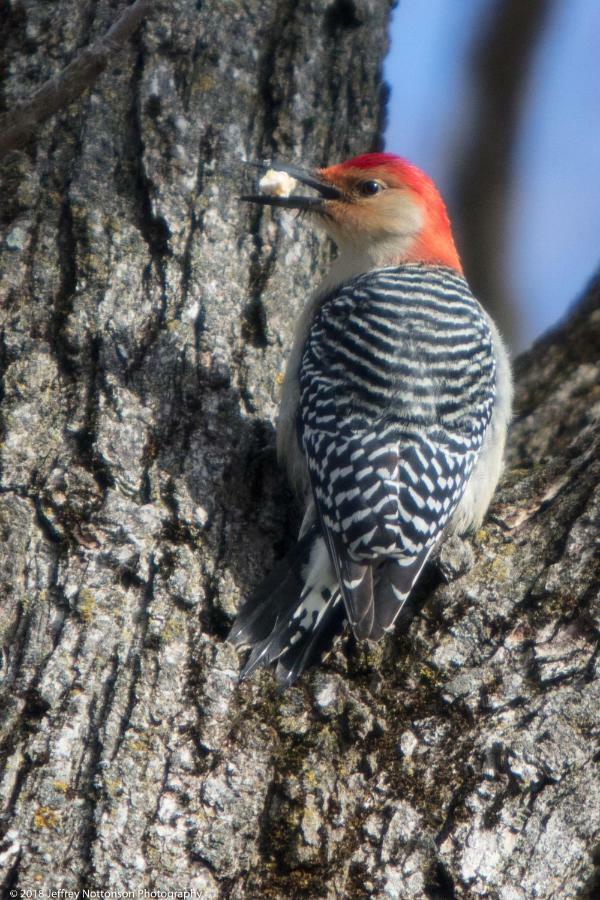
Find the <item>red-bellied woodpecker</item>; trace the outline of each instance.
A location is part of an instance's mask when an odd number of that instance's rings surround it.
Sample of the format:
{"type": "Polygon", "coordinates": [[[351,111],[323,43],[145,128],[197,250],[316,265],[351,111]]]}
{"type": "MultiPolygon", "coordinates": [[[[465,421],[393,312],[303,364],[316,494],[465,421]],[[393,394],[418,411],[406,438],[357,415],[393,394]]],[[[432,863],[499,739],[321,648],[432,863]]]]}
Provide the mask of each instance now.
{"type": "Polygon", "coordinates": [[[390,629],[433,549],[447,533],[463,533],[481,524],[500,475],[513,394],[508,357],[496,327],[472,295],[464,278],[445,207],[433,182],[416,167],[391,154],[368,154],[309,174],[285,164],[271,166],[316,191],[316,196],[289,196],[281,185],[273,193],[242,198],[258,203],[309,212],[332,237],[340,253],[300,316],[284,381],[277,431],[278,452],[306,507],[298,543],[239,614],[228,638],[238,646],[252,648],[242,675],[276,660],[279,680],[289,684],[327,649],[347,618],[356,638],[376,640],[390,629]]]}

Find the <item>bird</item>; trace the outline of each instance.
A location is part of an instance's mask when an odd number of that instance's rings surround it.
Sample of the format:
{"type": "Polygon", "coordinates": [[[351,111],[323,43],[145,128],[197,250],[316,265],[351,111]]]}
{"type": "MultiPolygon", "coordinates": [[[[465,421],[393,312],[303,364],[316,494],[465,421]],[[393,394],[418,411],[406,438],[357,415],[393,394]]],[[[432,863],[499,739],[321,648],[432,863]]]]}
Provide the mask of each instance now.
{"type": "Polygon", "coordinates": [[[497,327],[472,293],[465,278],[445,204],[433,180],[408,160],[390,153],[366,153],[327,167],[310,170],[282,162],[269,164],[269,191],[243,196],[244,201],[303,213],[332,238],[338,253],[325,277],[310,295],[298,319],[282,387],[276,434],[278,456],[304,509],[297,543],[240,609],[227,639],[240,650],[250,650],[240,678],[275,662],[275,675],[283,688],[294,683],[307,668],[321,661],[337,636],[348,626],[358,641],[378,641],[390,630],[434,549],[450,534],[464,535],[480,526],[501,474],[512,403],[512,382],[509,356],[497,327]]]}

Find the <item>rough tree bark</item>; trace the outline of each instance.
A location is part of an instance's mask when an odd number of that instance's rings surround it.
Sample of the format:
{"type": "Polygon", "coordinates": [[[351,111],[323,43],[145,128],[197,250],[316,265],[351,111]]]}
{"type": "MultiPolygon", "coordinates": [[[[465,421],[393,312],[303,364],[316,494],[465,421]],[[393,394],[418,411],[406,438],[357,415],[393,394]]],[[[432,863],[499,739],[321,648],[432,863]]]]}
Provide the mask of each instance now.
{"type": "MultiPolygon", "coordinates": [[[[328,251],[289,217],[240,208],[241,157],[278,156],[320,163],[376,146],[380,114],[379,69],[389,8],[387,0],[176,2],[153,12],[137,37],[85,99],[43,127],[34,145],[9,157],[2,173],[1,316],[0,570],[2,655],[0,733],[1,889],[194,890],[202,897],[570,898],[595,892],[600,791],[594,764],[597,723],[598,531],[600,286],[595,285],[567,323],[520,360],[510,466],[491,516],[473,542],[447,545],[413,603],[417,615],[370,652],[342,642],[326,664],[281,696],[267,672],[238,687],[238,658],[223,638],[235,609],[292,539],[297,517],[274,460],[273,427],[278,380],[301,299],[328,251]]],[[[6,107],[21,100],[110,24],[118,10],[111,2],[72,3],[6,5],[2,52],[6,107]]]]}

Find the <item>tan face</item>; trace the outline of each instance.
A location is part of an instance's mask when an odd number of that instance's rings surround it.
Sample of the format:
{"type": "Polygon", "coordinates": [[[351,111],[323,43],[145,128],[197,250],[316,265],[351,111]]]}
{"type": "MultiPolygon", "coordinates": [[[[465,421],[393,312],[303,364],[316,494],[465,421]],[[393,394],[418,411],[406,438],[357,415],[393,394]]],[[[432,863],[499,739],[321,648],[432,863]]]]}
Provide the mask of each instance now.
{"type": "Polygon", "coordinates": [[[355,245],[363,246],[367,243],[385,243],[393,242],[396,249],[403,244],[409,245],[423,228],[424,210],[422,201],[413,191],[384,169],[343,169],[335,166],[320,171],[319,175],[327,182],[339,189],[342,194],[340,199],[327,200],[323,205],[322,225],[341,249],[355,245]]]}

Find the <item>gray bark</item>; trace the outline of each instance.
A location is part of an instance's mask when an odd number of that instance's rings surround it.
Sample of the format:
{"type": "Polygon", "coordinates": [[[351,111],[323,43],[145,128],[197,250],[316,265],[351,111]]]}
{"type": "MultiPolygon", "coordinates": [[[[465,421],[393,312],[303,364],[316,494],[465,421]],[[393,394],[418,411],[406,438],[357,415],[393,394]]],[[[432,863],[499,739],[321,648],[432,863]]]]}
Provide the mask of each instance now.
{"type": "MultiPolygon", "coordinates": [[[[2,173],[0,535],[2,686],[0,721],[0,883],[4,889],[196,890],[201,897],[434,897],[569,898],[594,893],[600,791],[594,761],[597,728],[598,528],[600,290],[596,284],[566,324],[520,360],[510,464],[491,516],[472,542],[447,545],[413,601],[415,617],[373,650],[340,643],[328,661],[281,695],[268,671],[238,686],[239,658],[223,639],[235,610],[293,538],[298,516],[274,460],[273,431],[278,382],[302,299],[328,254],[328,247],[289,217],[241,208],[236,199],[245,176],[239,159],[270,156],[322,164],[374,146],[378,139],[381,60],[389,3],[380,1],[201,3],[182,0],[154,13],[88,97],[42,127],[33,146],[10,156],[2,173]]],[[[5,107],[22,100],[109,26],[118,10],[109,4],[32,3],[11,7],[4,35],[5,107]]]]}

